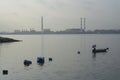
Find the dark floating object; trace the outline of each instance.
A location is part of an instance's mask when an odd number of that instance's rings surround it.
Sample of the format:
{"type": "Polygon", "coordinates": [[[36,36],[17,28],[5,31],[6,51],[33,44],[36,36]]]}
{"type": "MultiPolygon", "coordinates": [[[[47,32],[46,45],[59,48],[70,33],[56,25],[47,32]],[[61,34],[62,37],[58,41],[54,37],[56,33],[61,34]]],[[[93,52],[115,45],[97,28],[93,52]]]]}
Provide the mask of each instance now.
{"type": "Polygon", "coordinates": [[[24,64],[25,66],[29,66],[31,63],[32,65],[32,61],[28,60],[24,60],[24,64]]]}
{"type": "Polygon", "coordinates": [[[11,38],[1,37],[0,38],[0,43],[4,43],[11,42],[19,42],[21,40],[16,40],[11,38]]]}
{"type": "Polygon", "coordinates": [[[3,75],[8,75],[8,70],[3,70],[3,75]]]}
{"type": "Polygon", "coordinates": [[[110,48],[103,49],[99,49],[93,48],[92,52],[95,53],[107,52],[109,49],[110,48]]]}
{"type": "Polygon", "coordinates": [[[45,61],[45,58],[43,57],[37,57],[37,63],[41,65],[43,65],[45,61]]]}
{"type": "Polygon", "coordinates": [[[52,61],[52,58],[49,58],[49,61],[52,61]]]}
{"type": "Polygon", "coordinates": [[[80,54],[80,51],[76,52],[79,54],[80,54]]]}

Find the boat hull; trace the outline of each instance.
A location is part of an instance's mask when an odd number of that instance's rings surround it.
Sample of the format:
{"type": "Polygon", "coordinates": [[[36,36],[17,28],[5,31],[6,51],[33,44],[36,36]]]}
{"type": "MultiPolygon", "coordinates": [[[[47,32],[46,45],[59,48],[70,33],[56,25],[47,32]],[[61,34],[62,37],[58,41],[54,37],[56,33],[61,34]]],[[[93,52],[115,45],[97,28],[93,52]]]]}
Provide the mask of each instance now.
{"type": "Polygon", "coordinates": [[[94,53],[98,53],[107,52],[108,50],[108,48],[104,49],[93,49],[92,52],[94,53]]]}

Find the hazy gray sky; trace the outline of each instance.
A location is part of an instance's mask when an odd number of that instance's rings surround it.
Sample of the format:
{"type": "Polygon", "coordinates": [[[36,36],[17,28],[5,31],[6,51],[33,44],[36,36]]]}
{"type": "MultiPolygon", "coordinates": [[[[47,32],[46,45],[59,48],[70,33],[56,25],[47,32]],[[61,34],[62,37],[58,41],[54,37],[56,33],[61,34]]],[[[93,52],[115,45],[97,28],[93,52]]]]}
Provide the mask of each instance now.
{"type": "Polygon", "coordinates": [[[49,28],[53,30],[57,30],[69,28],[79,28],[80,26],[80,17],[85,17],[87,20],[87,29],[92,29],[90,30],[97,29],[104,29],[102,28],[109,29],[120,29],[120,0],[0,0],[0,31],[10,31],[16,29],[21,29],[19,30],[33,28],[39,30],[40,30],[40,19],[42,15],[44,18],[44,26],[45,28],[49,28]]]}

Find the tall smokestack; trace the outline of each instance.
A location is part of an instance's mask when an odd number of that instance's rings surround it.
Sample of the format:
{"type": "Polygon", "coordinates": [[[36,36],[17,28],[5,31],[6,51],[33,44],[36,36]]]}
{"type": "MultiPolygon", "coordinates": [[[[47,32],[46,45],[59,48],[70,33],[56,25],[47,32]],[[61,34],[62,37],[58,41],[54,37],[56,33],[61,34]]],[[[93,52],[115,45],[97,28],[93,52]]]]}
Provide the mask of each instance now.
{"type": "Polygon", "coordinates": [[[86,28],[86,18],[84,18],[84,32],[86,28]]]}
{"type": "Polygon", "coordinates": [[[41,16],[41,30],[43,33],[43,16],[41,16]]]}
{"type": "Polygon", "coordinates": [[[81,22],[81,31],[82,29],[82,18],[80,18],[81,22]]]}

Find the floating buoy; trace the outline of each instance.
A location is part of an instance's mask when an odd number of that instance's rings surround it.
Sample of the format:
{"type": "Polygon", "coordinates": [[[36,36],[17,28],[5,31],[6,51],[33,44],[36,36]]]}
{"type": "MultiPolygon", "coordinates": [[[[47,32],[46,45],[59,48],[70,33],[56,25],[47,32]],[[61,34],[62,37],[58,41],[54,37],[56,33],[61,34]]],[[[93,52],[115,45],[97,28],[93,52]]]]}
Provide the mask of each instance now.
{"type": "Polygon", "coordinates": [[[46,58],[42,57],[37,57],[37,63],[42,64],[44,64],[45,60],[44,59],[46,58]]]}
{"type": "Polygon", "coordinates": [[[52,61],[52,58],[49,58],[49,61],[52,61]]]}
{"type": "Polygon", "coordinates": [[[24,60],[24,64],[25,66],[29,66],[31,63],[32,65],[32,61],[28,60],[24,60]]]}
{"type": "Polygon", "coordinates": [[[78,51],[78,54],[80,54],[80,51],[78,51]]]}
{"type": "Polygon", "coordinates": [[[3,75],[8,75],[8,70],[3,70],[3,75]]]}

